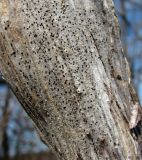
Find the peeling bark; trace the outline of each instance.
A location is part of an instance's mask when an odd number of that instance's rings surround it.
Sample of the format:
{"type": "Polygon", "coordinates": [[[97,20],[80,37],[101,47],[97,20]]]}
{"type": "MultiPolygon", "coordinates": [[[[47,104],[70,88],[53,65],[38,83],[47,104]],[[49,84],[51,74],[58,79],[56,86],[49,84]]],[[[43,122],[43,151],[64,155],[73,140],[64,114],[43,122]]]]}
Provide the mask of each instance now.
{"type": "Polygon", "coordinates": [[[0,27],[0,69],[26,111],[34,122],[44,142],[56,151],[59,160],[102,160],[106,159],[113,160],[133,160],[142,159],[141,121],[141,108],[139,107],[137,114],[134,114],[135,106],[139,104],[137,96],[130,81],[130,72],[127,60],[123,53],[120,41],[118,23],[114,11],[114,7],[111,0],[54,0],[19,0],[2,0],[0,3],[0,16],[1,20],[0,27]],[[140,117],[137,122],[137,115],[140,117]]]}

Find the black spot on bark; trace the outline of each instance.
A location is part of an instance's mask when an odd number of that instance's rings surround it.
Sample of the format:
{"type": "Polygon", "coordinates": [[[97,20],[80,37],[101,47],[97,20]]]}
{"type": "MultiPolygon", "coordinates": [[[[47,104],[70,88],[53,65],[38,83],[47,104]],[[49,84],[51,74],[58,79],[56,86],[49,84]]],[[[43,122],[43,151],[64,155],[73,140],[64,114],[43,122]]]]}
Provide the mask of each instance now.
{"type": "Polygon", "coordinates": [[[120,75],[117,75],[117,79],[119,80],[123,80],[122,79],[120,75]]]}
{"type": "Polygon", "coordinates": [[[77,155],[77,157],[78,155],[77,160],[83,160],[83,159],[80,153],[78,151],[77,155]]]}
{"type": "Polygon", "coordinates": [[[90,133],[88,135],[87,133],[87,138],[92,141],[93,141],[93,139],[90,133]]]}
{"type": "Polygon", "coordinates": [[[37,37],[37,34],[35,34],[34,37],[37,37]]]}
{"type": "Polygon", "coordinates": [[[12,52],[11,55],[12,56],[16,57],[14,56],[16,56],[16,52],[12,52]]]}

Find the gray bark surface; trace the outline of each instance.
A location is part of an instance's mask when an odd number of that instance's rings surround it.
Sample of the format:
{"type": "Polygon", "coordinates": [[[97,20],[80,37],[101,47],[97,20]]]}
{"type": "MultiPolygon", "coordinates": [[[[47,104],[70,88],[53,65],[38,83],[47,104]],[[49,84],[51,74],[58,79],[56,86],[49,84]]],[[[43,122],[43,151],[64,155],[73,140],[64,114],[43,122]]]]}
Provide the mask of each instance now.
{"type": "Polygon", "coordinates": [[[121,47],[119,32],[118,22],[114,12],[114,6],[111,0],[31,0],[0,0],[0,69],[4,77],[10,85],[21,103],[28,114],[34,122],[43,140],[47,144],[57,153],[59,160],[131,160],[142,159],[141,142],[141,111],[136,94],[131,83],[129,66],[121,47]]]}

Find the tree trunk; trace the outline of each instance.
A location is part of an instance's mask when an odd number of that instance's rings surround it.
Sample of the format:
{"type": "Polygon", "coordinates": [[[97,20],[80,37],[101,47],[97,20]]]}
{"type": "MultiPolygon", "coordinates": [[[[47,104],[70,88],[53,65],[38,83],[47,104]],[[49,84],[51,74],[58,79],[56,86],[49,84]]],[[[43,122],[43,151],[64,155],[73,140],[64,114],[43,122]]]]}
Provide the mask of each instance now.
{"type": "Polygon", "coordinates": [[[2,119],[3,117],[2,122],[2,123],[1,127],[3,124],[3,127],[1,128],[3,132],[2,142],[3,156],[5,160],[8,160],[9,158],[9,144],[8,140],[9,142],[8,133],[8,123],[10,116],[10,111],[9,111],[11,96],[11,92],[9,88],[7,88],[7,92],[5,102],[5,106],[4,104],[2,119]]]}
{"type": "Polygon", "coordinates": [[[130,73],[128,63],[123,53],[120,41],[118,24],[117,19],[114,13],[114,7],[111,0],[31,0],[33,1],[25,0],[2,0],[0,3],[1,26],[0,27],[0,67],[4,77],[11,86],[24,108],[36,125],[43,140],[56,151],[59,160],[102,160],[106,159],[111,160],[131,160],[142,159],[141,120],[141,111],[137,97],[130,80],[130,73]]]}

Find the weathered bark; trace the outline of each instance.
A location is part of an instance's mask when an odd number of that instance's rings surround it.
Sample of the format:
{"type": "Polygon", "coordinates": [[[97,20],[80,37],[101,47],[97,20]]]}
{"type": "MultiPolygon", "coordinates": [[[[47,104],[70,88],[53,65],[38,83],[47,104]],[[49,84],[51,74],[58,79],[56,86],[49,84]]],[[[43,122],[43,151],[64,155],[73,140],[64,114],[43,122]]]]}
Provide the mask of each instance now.
{"type": "MultiPolygon", "coordinates": [[[[17,155],[14,157],[9,158],[9,160],[57,160],[55,154],[50,151],[46,152],[41,153],[43,152],[40,153],[34,154],[29,154],[17,155]]],[[[0,159],[3,160],[7,160],[4,158],[0,159]]]]}
{"type": "Polygon", "coordinates": [[[66,160],[102,160],[106,159],[113,160],[118,159],[122,160],[131,159],[131,160],[142,159],[141,152],[141,133],[140,131],[141,119],[139,103],[136,94],[130,81],[130,73],[128,63],[123,53],[120,41],[118,24],[117,19],[114,13],[114,7],[111,0],[39,0],[14,0],[2,0],[0,3],[1,16],[0,37],[0,66],[4,77],[10,84],[13,90],[26,111],[35,123],[41,135],[42,139],[56,151],[59,159],[66,160]]]}

